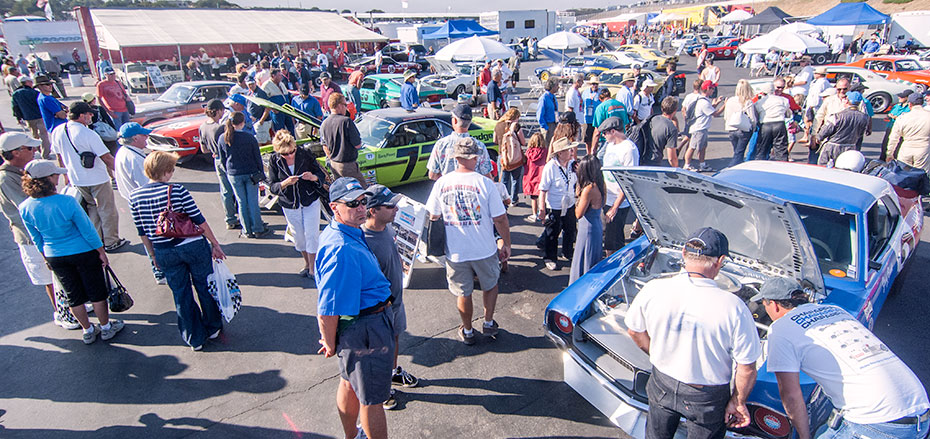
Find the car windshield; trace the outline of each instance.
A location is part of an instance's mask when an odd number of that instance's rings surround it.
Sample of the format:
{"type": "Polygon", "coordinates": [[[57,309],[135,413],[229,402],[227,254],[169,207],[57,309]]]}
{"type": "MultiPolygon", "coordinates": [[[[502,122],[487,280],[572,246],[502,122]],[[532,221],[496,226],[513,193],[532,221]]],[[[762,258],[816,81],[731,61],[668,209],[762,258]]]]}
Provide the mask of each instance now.
{"type": "Polygon", "coordinates": [[[138,63],[133,63],[135,64],[129,64],[127,67],[127,72],[130,73],[142,72],[146,72],[146,66],[142,64],[138,63]]]}
{"type": "Polygon", "coordinates": [[[622,79],[623,73],[616,73],[607,72],[599,74],[599,79],[601,84],[615,84],[619,85],[622,79]]]}
{"type": "Polygon", "coordinates": [[[649,49],[648,52],[655,56],[662,58],[666,57],[665,56],[663,53],[655,49],[649,49]]]}
{"type": "Polygon", "coordinates": [[[923,69],[917,61],[911,60],[901,60],[895,62],[895,66],[897,71],[914,71],[923,69]]]}
{"type": "Polygon", "coordinates": [[[805,205],[795,204],[795,207],[808,234],[823,274],[832,274],[830,270],[839,270],[845,273],[854,264],[855,256],[853,242],[856,242],[855,235],[855,215],[805,205]]]}
{"type": "Polygon", "coordinates": [[[364,114],[361,114],[355,122],[361,137],[362,144],[368,146],[379,147],[384,141],[386,137],[394,128],[395,124],[379,118],[364,114]]]}
{"type": "Polygon", "coordinates": [[[187,102],[196,90],[194,86],[174,84],[160,96],[156,99],[157,101],[182,104],[187,102]]]}

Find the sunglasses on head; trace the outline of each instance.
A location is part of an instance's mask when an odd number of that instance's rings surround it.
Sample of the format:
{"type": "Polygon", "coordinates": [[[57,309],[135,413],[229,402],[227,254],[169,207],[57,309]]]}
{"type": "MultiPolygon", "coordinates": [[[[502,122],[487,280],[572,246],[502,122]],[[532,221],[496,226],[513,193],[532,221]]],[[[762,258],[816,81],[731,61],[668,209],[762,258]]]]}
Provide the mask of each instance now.
{"type": "Polygon", "coordinates": [[[341,202],[342,205],[343,203],[346,207],[351,208],[357,208],[361,205],[363,201],[358,199],[354,200],[345,202],[341,202]]]}

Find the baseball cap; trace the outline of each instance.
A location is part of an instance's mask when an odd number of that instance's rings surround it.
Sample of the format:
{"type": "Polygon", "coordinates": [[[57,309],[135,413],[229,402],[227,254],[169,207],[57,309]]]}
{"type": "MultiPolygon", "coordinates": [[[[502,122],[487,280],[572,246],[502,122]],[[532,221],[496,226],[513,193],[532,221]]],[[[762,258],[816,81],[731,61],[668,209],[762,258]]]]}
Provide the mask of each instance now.
{"type": "Polygon", "coordinates": [[[909,96],[908,97],[908,102],[912,104],[923,104],[924,100],[924,96],[918,93],[914,93],[909,96]]]}
{"type": "Polygon", "coordinates": [[[114,68],[110,66],[107,66],[103,68],[103,72],[106,74],[115,73],[115,72],[114,68]]]}
{"type": "Polygon", "coordinates": [[[137,135],[146,135],[150,134],[153,130],[142,127],[139,123],[134,122],[130,122],[121,126],[119,132],[120,138],[127,139],[137,135]]]}
{"type": "Polygon", "coordinates": [[[705,80],[701,85],[701,90],[709,90],[717,86],[710,80],[705,80]]]}
{"type": "Polygon", "coordinates": [[[380,206],[395,207],[399,201],[404,196],[401,194],[396,194],[384,185],[377,184],[369,187],[369,191],[373,194],[368,196],[366,203],[366,207],[371,208],[380,206]]]}
{"type": "Polygon", "coordinates": [[[756,301],[764,299],[769,300],[789,300],[797,292],[803,292],[803,288],[798,281],[792,278],[780,277],[772,277],[765,281],[762,286],[759,293],[752,297],[749,301],[756,301]]]}
{"type": "Polygon", "coordinates": [[[861,102],[863,98],[861,93],[859,92],[851,92],[846,95],[849,104],[857,104],[861,102]]]}
{"type": "Polygon", "coordinates": [[[96,99],[96,95],[91,92],[87,92],[89,93],[84,93],[81,97],[81,99],[85,102],[89,103],[96,99]]]}
{"type": "Polygon", "coordinates": [[[619,117],[614,116],[606,119],[598,126],[598,130],[602,133],[612,130],[623,131],[623,123],[619,117]]]}
{"type": "Polygon", "coordinates": [[[910,95],[914,93],[914,90],[910,89],[906,89],[900,93],[897,94],[897,97],[902,98],[906,98],[910,96],[910,95]]]}
{"type": "Polygon", "coordinates": [[[331,73],[323,71],[319,76],[320,79],[326,78],[331,79],[331,73]]]}
{"type": "Polygon", "coordinates": [[[472,111],[471,107],[465,104],[460,103],[455,106],[452,111],[452,115],[457,119],[470,121],[472,118],[472,111]]]}
{"type": "Polygon", "coordinates": [[[224,106],[231,107],[233,103],[237,103],[241,105],[246,106],[248,102],[246,98],[242,95],[238,93],[230,95],[224,102],[224,106]]]}
{"type": "Polygon", "coordinates": [[[78,115],[86,113],[93,113],[94,111],[90,105],[86,102],[82,101],[76,101],[70,104],[69,113],[72,114],[78,115]]]}
{"type": "Polygon", "coordinates": [[[455,142],[453,156],[454,158],[473,159],[477,158],[480,154],[480,150],[474,138],[468,137],[459,139],[456,143],[455,142]]]}
{"type": "Polygon", "coordinates": [[[31,178],[42,178],[57,174],[66,174],[68,170],[58,167],[56,163],[50,160],[33,160],[28,163],[24,169],[24,170],[31,178]]]}
{"type": "Polygon", "coordinates": [[[252,76],[250,76],[245,79],[245,83],[248,84],[255,84],[256,82],[255,78],[252,76]]]}
{"type": "Polygon", "coordinates": [[[559,123],[573,124],[577,122],[577,117],[573,111],[566,111],[559,114],[558,124],[559,123]]]}
{"type": "Polygon", "coordinates": [[[331,202],[346,201],[351,201],[356,199],[362,195],[371,195],[372,193],[363,188],[357,179],[350,177],[339,177],[330,187],[329,193],[331,202]]]}
{"type": "Polygon", "coordinates": [[[19,83],[34,82],[33,78],[31,76],[27,75],[22,75],[17,79],[21,82],[19,83]]]}
{"type": "Polygon", "coordinates": [[[0,137],[0,150],[5,152],[12,151],[24,146],[35,147],[41,145],[41,141],[33,138],[23,133],[17,132],[4,132],[0,137]]]}
{"type": "Polygon", "coordinates": [[[688,239],[687,243],[697,244],[699,248],[685,250],[690,253],[713,257],[725,256],[729,256],[728,245],[728,240],[722,232],[710,227],[705,227],[694,232],[688,239]]]}

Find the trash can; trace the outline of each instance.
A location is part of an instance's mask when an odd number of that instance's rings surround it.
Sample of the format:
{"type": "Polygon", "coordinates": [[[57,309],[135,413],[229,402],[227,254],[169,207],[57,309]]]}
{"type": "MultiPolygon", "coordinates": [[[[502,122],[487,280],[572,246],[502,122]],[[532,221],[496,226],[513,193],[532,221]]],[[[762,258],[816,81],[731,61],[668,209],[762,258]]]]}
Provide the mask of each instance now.
{"type": "Polygon", "coordinates": [[[84,87],[83,77],[82,74],[75,72],[69,72],[69,78],[71,87],[84,87]]]}

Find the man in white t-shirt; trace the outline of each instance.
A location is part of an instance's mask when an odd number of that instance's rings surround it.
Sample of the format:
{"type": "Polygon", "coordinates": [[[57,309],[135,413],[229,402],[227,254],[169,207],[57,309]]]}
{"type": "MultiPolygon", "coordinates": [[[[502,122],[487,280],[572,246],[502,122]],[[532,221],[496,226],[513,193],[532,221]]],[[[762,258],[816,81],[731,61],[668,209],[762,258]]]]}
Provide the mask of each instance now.
{"type": "Polygon", "coordinates": [[[67,181],[81,193],[88,216],[97,229],[102,238],[105,251],[112,252],[127,244],[127,240],[120,238],[118,228],[119,222],[110,175],[114,169],[114,158],[97,133],[88,127],[95,112],[86,102],[78,101],[71,104],[68,115],[69,121],[55,128],[50,135],[52,150],[57,154],[59,165],[67,169],[67,181]],[[82,160],[81,153],[85,153],[89,159],[82,160]],[[88,169],[83,163],[91,164],[88,169]],[[95,157],[89,158],[91,152],[95,157]]]}
{"type": "Polygon", "coordinates": [[[484,317],[482,332],[485,336],[496,337],[500,326],[493,318],[498,292],[498,281],[500,273],[500,261],[505,261],[510,257],[511,244],[508,219],[500,193],[492,180],[476,172],[477,163],[482,151],[476,140],[470,137],[463,137],[456,142],[453,153],[458,165],[457,169],[440,177],[434,184],[426,204],[431,220],[443,219],[446,233],[446,272],[449,289],[457,298],[457,306],[462,322],[458,332],[460,339],[467,345],[475,344],[475,335],[472,327],[474,278],[477,277],[483,293],[484,317]],[[495,227],[504,244],[499,249],[494,235],[495,227]]]}
{"type": "MultiPolygon", "coordinates": [[[[585,114],[581,88],[584,83],[584,73],[579,73],[575,75],[573,84],[567,91],[565,97],[565,110],[575,112],[576,120],[580,123],[584,123],[585,119],[585,114]]],[[[571,140],[581,140],[583,133],[579,129],[579,138],[571,140]]]]}
{"type": "Polygon", "coordinates": [[[775,89],[772,83],[765,83],[760,86],[760,90],[764,95],[755,102],[754,108],[757,115],[757,119],[761,124],[753,160],[764,160],[769,159],[773,160],[788,161],[788,135],[785,122],[791,116],[790,103],[787,98],[775,94],[775,89]]]}
{"type": "MultiPolygon", "coordinates": [[[[603,171],[606,188],[604,210],[607,221],[604,222],[604,235],[603,244],[608,256],[623,247],[625,243],[624,227],[630,206],[612,173],[608,171],[603,171]]],[[[640,156],[637,146],[624,134],[622,121],[617,117],[609,117],[597,128],[605,137],[605,152],[603,162],[603,167],[614,166],[639,166],[640,156]]]]}
{"type": "Polygon", "coordinates": [[[814,79],[814,69],[811,65],[811,57],[806,55],[801,57],[799,63],[801,70],[794,77],[793,86],[788,92],[791,96],[802,95],[807,96],[811,85],[814,79]]]}
{"type": "Polygon", "coordinates": [[[834,34],[830,41],[830,49],[832,57],[832,63],[837,63],[840,55],[843,51],[844,47],[844,41],[843,37],[839,34],[834,34]]]}
{"type": "Polygon", "coordinates": [[[721,232],[706,226],[690,236],[683,249],[684,271],[673,277],[649,281],[633,299],[625,319],[629,334],[636,344],[649,355],[653,370],[647,386],[649,407],[645,438],[650,439],[670,439],[674,437],[681,417],[685,418],[689,439],[723,439],[727,427],[740,428],[750,424],[750,416],[745,404],[756,378],[756,362],[762,354],[762,346],[750,311],[739,297],[719,288],[714,280],[728,255],[728,240],[721,232]],[[731,369],[736,363],[735,376],[731,369]],[[731,395],[731,376],[733,380],[733,390],[731,395]]]}
{"type": "Polygon", "coordinates": [[[761,299],[767,313],[773,321],[768,338],[767,370],[776,374],[781,399],[799,439],[810,439],[808,412],[798,378],[801,372],[813,379],[830,399],[836,409],[831,417],[830,430],[824,434],[836,439],[892,437],[906,439],[926,439],[930,420],[928,397],[923,385],[913,372],[873,334],[849,313],[837,306],[812,303],[796,279],[772,278],[765,282],[760,292],[753,300],[761,299]]]}
{"type": "Polygon", "coordinates": [[[701,83],[700,93],[693,105],[691,113],[692,119],[689,129],[689,142],[684,158],[684,168],[693,171],[710,171],[709,167],[704,163],[708,141],[708,131],[710,127],[712,117],[719,115],[725,107],[721,105],[722,97],[718,97],[711,100],[711,96],[716,93],[716,85],[707,79],[701,83]],[[694,152],[698,152],[699,164],[697,168],[690,165],[694,152]]]}

